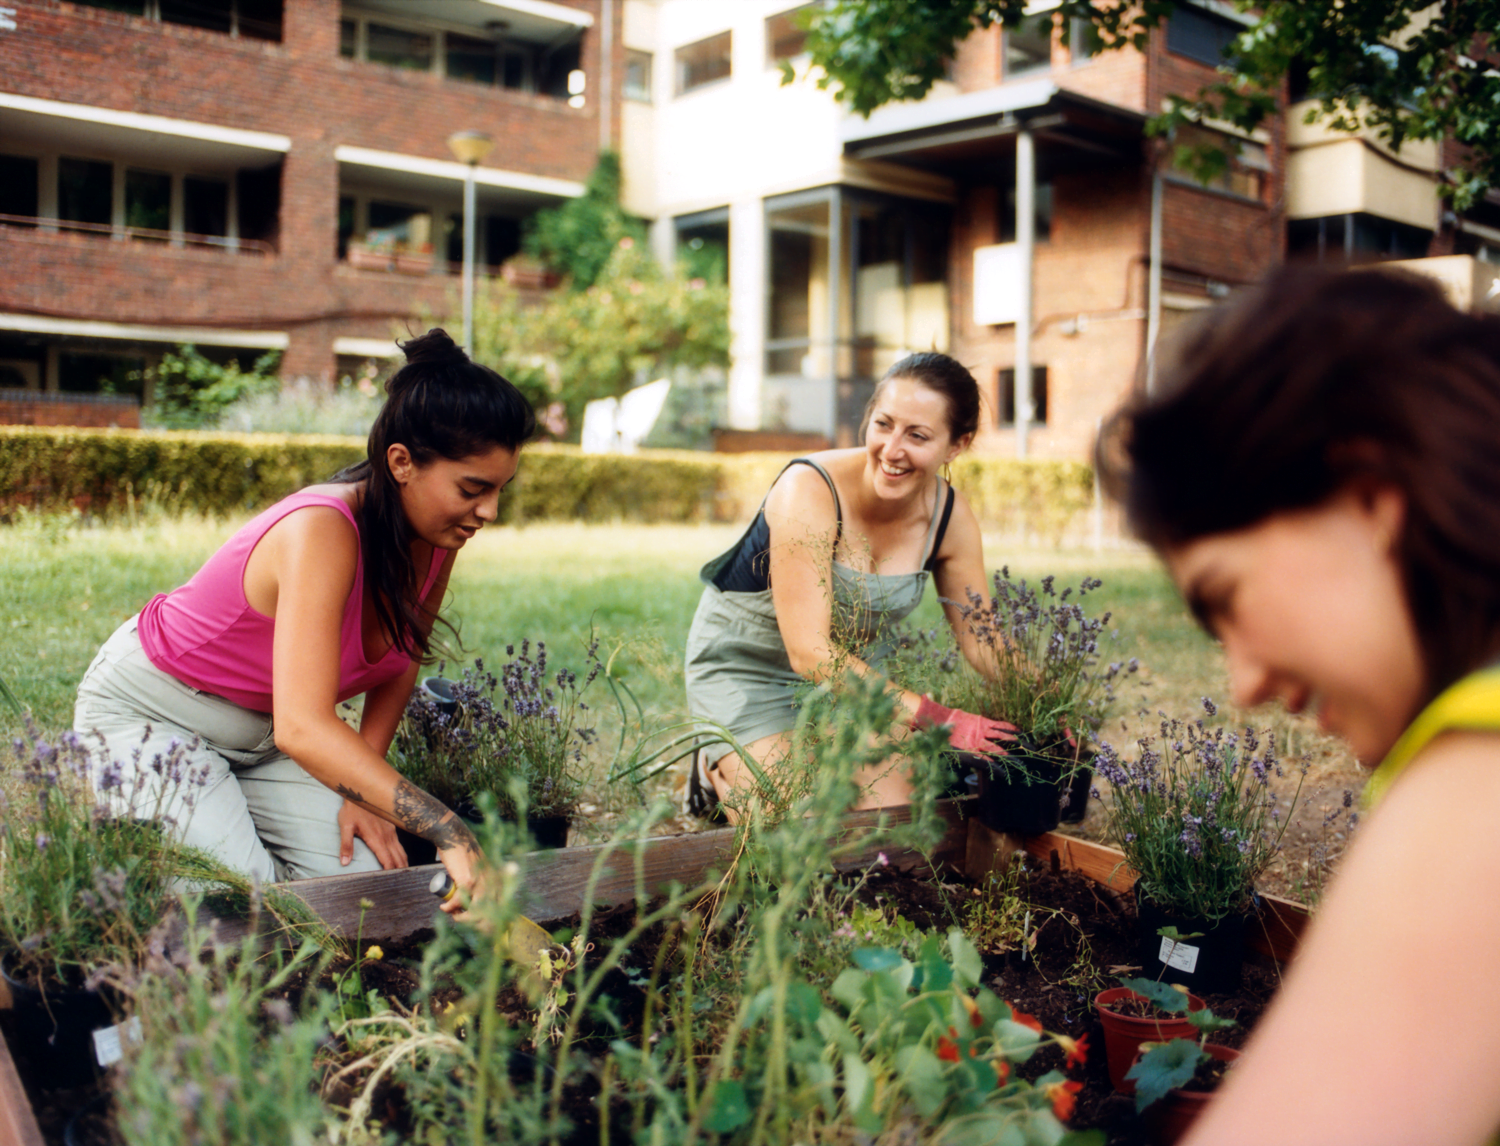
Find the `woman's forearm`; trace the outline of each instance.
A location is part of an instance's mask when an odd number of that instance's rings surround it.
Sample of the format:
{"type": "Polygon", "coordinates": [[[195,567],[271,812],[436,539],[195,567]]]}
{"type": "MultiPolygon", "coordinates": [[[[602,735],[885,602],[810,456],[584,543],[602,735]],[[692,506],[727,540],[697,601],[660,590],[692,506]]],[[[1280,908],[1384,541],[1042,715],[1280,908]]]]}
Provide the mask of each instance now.
{"type": "Polygon", "coordinates": [[[346,799],[436,845],[440,850],[462,846],[477,855],[478,845],[468,828],[446,805],[402,776],[354,730],[331,714],[327,723],[313,729],[277,733],[277,744],[313,777],[346,799]]]}

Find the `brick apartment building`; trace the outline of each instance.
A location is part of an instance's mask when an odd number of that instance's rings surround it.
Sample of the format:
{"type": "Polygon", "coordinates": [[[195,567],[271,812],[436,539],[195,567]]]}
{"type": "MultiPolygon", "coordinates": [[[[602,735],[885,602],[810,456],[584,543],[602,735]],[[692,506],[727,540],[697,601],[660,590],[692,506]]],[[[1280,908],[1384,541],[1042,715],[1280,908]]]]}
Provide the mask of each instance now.
{"type": "MultiPolygon", "coordinates": [[[[844,113],[809,75],[791,0],[624,0],[623,132],[627,206],[658,223],[652,240],[664,258],[687,256],[728,276],[734,344],[727,409],[735,427],[798,431],[849,444],[875,378],[902,354],[936,346],[972,367],[986,393],[990,415],[976,446],[988,452],[1062,458],[1088,457],[1096,426],[1144,376],[1148,345],[1192,314],[1291,256],[1346,261],[1458,253],[1500,256],[1500,229],[1446,216],[1434,190],[1440,149],[1410,143],[1396,156],[1369,136],[1351,136],[1300,123],[1307,106],[1289,89],[1286,114],[1236,142],[1240,157],[1207,188],[1174,165],[1175,148],[1144,133],[1170,93],[1194,94],[1208,83],[1246,18],[1222,0],[1185,0],[1142,50],[1098,51],[1085,24],[1064,31],[1044,0],[1020,29],[977,31],[961,44],[947,75],[924,100],[885,106],[866,119],[844,113]],[[1030,359],[1031,419],[1018,425],[1017,363],[1030,359]],[[788,61],[799,79],[783,87],[779,68],[788,61]]],[[[1223,125],[1202,123],[1190,142],[1226,142],[1223,125]]]]}
{"type": "Polygon", "coordinates": [[[587,0],[11,0],[0,12],[0,317],[0,389],[65,394],[129,387],[126,374],[178,343],[193,343],[212,357],[283,351],[282,375],[327,381],[369,356],[390,355],[393,329],[418,314],[456,311],[464,166],[450,154],[446,137],[462,129],[489,133],[495,146],[476,170],[478,263],[491,269],[518,250],[521,221],[537,209],[578,195],[600,149],[618,138],[618,89],[599,62],[617,58],[613,5],[587,0]]]}

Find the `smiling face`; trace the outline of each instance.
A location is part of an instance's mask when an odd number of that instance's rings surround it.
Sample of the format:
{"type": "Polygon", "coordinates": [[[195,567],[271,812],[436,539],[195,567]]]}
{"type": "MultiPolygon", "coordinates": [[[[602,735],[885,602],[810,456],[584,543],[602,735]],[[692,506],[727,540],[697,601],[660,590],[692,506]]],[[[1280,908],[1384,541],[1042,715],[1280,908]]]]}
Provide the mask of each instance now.
{"type": "Polygon", "coordinates": [[[910,495],[913,491],[926,489],[941,466],[955,458],[969,443],[970,435],[955,440],[951,437],[949,401],[939,392],[910,377],[894,377],[883,383],[876,395],[866,431],[867,473],[877,496],[894,498],[910,495]]]}
{"type": "Polygon", "coordinates": [[[387,457],[391,472],[400,487],[403,510],[416,536],[440,549],[459,550],[484,524],[496,520],[500,493],[516,472],[521,451],[496,445],[486,451],[455,460],[438,457],[421,466],[415,462],[405,444],[390,445],[387,457]]]}
{"type": "Polygon", "coordinates": [[[1393,549],[1405,509],[1401,494],[1389,488],[1339,493],[1314,509],[1278,513],[1246,529],[1209,535],[1163,551],[1171,575],[1198,618],[1224,646],[1235,702],[1245,707],[1280,698],[1291,712],[1314,711],[1322,727],[1347,739],[1362,764],[1377,765],[1417,712],[1423,698],[1425,677],[1419,643],[1393,549]]]}

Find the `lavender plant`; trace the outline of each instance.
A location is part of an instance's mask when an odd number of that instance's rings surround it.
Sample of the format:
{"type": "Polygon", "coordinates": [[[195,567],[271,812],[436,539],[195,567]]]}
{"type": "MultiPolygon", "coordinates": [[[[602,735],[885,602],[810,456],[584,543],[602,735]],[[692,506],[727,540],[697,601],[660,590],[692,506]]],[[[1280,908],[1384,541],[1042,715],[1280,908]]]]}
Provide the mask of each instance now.
{"type": "MultiPolygon", "coordinates": [[[[25,735],[13,741],[15,786],[9,799],[0,787],[0,945],[8,974],[36,984],[77,986],[104,965],[135,965],[145,953],[148,936],[175,900],[178,882],[192,883],[224,914],[242,913],[252,899],[251,883],[205,853],[176,841],[172,814],[189,816],[204,776],[190,766],[185,745],[174,742],[168,752],[133,762],[145,779],[124,797],[124,765],[113,760],[91,777],[91,753],[83,738],[67,731],[53,744],[28,723],[25,735]]],[[[266,907],[286,929],[310,934],[323,947],[334,943],[305,904],[293,896],[279,892],[267,898],[266,907]]]]}
{"type": "MultiPolygon", "coordinates": [[[[1281,799],[1271,782],[1286,775],[1271,732],[1259,734],[1248,727],[1237,733],[1221,727],[1210,728],[1203,718],[1188,722],[1161,715],[1160,738],[1142,737],[1135,761],[1123,760],[1112,746],[1102,742],[1095,759],[1095,772],[1109,782],[1107,833],[1139,875],[1139,892],[1169,912],[1216,921],[1247,908],[1254,884],[1278,854],[1308,768],[1305,758],[1296,767],[1296,786],[1289,800],[1281,799]]],[[[1207,718],[1217,716],[1217,706],[1206,696],[1202,702],[1207,718]]]]}
{"type": "Polygon", "coordinates": [[[1077,588],[1057,589],[1053,575],[1044,576],[1037,587],[1011,577],[1007,566],[993,576],[994,594],[987,599],[971,589],[966,605],[953,602],[984,654],[996,666],[993,675],[979,674],[965,659],[950,634],[943,630],[907,630],[897,634],[887,668],[900,684],[932,695],[942,703],[1013,723],[1039,747],[1058,744],[1070,730],[1076,736],[1097,731],[1115,698],[1115,686],[1120,677],[1138,671],[1136,659],[1099,666],[1099,643],[1112,614],[1090,617],[1082,601],[1103,582],[1086,576],[1077,588]]]}
{"type": "MultiPolygon", "coordinates": [[[[159,817],[169,790],[202,782],[186,773],[180,748],[147,763],[161,783],[150,807],[133,808],[125,815],[114,815],[96,798],[90,780],[90,754],[83,740],[70,731],[50,743],[28,722],[25,735],[13,741],[13,772],[18,790],[9,801],[0,789],[0,947],[6,948],[7,973],[39,983],[62,981],[74,987],[103,963],[133,961],[172,898],[171,884],[184,865],[184,850],[172,842],[159,817]]],[[[121,787],[121,766],[113,763],[103,771],[99,784],[105,791],[121,787]]],[[[191,807],[191,792],[183,801],[191,807]]]]}
{"type": "Polygon", "coordinates": [[[569,669],[549,670],[546,643],[522,640],[519,653],[510,645],[498,677],[479,659],[452,684],[452,712],[434,696],[418,691],[410,700],[393,745],[393,765],[415,783],[450,805],[474,808],[480,792],[492,792],[503,815],[514,818],[524,810],[534,815],[569,814],[575,808],[582,783],[583,754],[596,738],[591,711],[582,696],[603,670],[596,639],[585,650],[590,670],[582,680],[569,669]]]}

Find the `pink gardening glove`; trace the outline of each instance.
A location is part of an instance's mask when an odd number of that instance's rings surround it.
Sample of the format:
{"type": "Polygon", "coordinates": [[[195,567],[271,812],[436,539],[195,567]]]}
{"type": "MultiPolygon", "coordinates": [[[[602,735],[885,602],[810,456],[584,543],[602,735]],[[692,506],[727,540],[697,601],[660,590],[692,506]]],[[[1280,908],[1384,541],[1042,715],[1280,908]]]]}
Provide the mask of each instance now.
{"type": "Polygon", "coordinates": [[[1003,756],[1007,754],[999,743],[1015,739],[1018,729],[1012,724],[938,704],[925,694],[911,723],[911,727],[918,729],[944,725],[949,731],[949,744],[959,751],[1003,756]]]}

